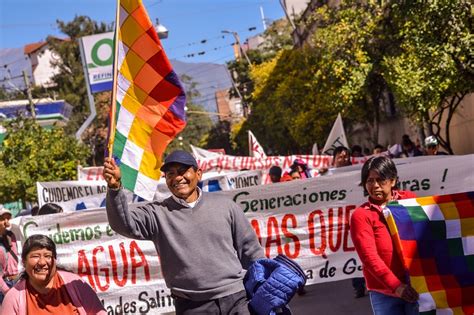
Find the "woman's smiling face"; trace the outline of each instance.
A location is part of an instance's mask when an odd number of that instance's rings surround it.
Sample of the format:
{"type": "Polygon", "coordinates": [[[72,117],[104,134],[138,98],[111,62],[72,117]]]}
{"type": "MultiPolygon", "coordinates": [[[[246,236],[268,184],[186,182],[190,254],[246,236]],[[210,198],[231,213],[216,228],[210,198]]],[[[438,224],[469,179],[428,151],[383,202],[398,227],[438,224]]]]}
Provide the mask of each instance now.
{"type": "Polygon", "coordinates": [[[25,265],[25,270],[28,276],[28,281],[35,287],[45,287],[49,283],[56,272],[56,261],[53,255],[53,252],[45,248],[33,248],[27,255],[25,261],[23,261],[24,267],[25,265]]]}

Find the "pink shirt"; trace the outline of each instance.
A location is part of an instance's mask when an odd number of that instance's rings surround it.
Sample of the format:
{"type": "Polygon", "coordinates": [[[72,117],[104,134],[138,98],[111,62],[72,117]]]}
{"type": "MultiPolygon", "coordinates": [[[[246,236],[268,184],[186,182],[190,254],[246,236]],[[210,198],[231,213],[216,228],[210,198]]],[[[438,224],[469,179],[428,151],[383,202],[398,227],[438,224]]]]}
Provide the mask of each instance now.
{"type": "MultiPolygon", "coordinates": [[[[4,244],[0,244],[0,288],[4,294],[10,289],[4,280],[4,276],[14,276],[18,274],[18,263],[13,256],[9,250],[9,253],[3,245],[4,244]]],[[[17,259],[19,259],[17,247],[16,239],[15,235],[11,232],[7,232],[11,248],[11,251],[17,255],[17,259]]]]}
{"type": "MultiPolygon", "coordinates": [[[[74,306],[76,306],[80,315],[89,315],[94,314],[105,315],[107,314],[102,304],[96,294],[94,290],[77,275],[71,272],[61,271],[57,271],[64,283],[64,284],[74,306]]],[[[26,286],[26,280],[22,279],[7,293],[1,306],[0,315],[27,315],[26,286]]]]}

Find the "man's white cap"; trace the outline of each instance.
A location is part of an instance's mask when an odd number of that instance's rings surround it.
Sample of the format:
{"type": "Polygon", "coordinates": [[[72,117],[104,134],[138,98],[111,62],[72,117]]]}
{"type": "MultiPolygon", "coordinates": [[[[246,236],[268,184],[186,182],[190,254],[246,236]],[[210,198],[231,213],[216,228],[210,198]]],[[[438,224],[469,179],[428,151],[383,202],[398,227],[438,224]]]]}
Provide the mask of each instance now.
{"type": "Polygon", "coordinates": [[[8,214],[12,215],[12,214],[9,209],[5,208],[1,203],[0,205],[0,216],[5,215],[3,214],[8,214]]]}
{"type": "Polygon", "coordinates": [[[427,137],[426,137],[424,141],[425,147],[431,146],[435,146],[439,144],[438,139],[434,136],[429,136],[427,137]]]}

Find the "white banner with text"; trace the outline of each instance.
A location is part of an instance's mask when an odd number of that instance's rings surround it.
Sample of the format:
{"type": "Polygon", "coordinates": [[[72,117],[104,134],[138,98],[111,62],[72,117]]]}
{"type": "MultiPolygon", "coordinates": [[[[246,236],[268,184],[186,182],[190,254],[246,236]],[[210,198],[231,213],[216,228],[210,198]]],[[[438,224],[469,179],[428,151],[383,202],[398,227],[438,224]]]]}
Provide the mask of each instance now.
{"type": "MultiPolygon", "coordinates": [[[[240,189],[216,192],[234,200],[246,214],[269,258],[281,253],[297,261],[304,269],[308,278],[308,284],[320,283],[361,276],[361,266],[350,237],[349,226],[351,213],[367,199],[360,184],[360,169],[333,175],[269,185],[252,186],[240,189]]],[[[57,214],[53,216],[23,217],[13,219],[13,229],[21,242],[30,235],[39,233],[49,235],[58,245],[59,262],[82,277],[97,291],[109,314],[130,313],[156,314],[173,310],[172,300],[163,280],[158,257],[152,242],[128,239],[116,234],[109,226],[104,208],[87,211],[57,214]]],[[[466,155],[427,160],[398,165],[399,180],[401,189],[414,191],[418,196],[438,195],[469,191],[474,187],[474,155],[466,155]]]]}

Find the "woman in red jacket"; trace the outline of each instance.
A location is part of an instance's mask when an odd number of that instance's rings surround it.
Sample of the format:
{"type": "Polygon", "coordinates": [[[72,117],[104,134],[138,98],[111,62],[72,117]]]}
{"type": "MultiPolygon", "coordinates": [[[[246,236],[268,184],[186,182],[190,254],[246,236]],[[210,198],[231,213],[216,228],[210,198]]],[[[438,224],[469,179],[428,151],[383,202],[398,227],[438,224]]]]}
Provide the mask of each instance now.
{"type": "Polygon", "coordinates": [[[353,242],[363,265],[363,271],[370,297],[373,311],[375,315],[389,315],[418,314],[418,293],[410,286],[406,270],[394,247],[382,210],[389,201],[417,197],[414,193],[406,191],[400,191],[396,188],[398,176],[396,166],[390,158],[383,156],[377,156],[366,161],[361,171],[361,181],[365,191],[369,196],[368,201],[359,207],[352,215],[350,229],[353,242]]]}

